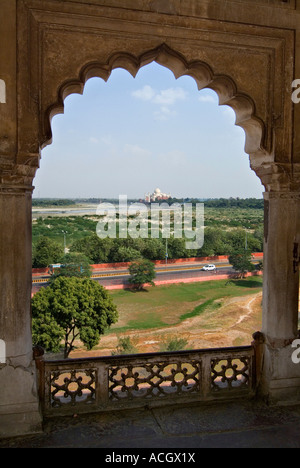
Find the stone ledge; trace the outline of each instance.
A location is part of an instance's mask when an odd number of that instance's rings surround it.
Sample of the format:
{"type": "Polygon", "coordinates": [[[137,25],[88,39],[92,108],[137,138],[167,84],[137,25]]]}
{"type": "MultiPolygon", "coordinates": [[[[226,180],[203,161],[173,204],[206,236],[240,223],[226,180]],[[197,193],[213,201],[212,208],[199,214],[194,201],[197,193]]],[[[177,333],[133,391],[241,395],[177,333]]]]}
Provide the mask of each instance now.
{"type": "Polygon", "coordinates": [[[25,436],[34,434],[38,434],[42,432],[42,419],[36,403],[20,405],[10,405],[3,408],[0,405],[0,438],[7,438],[19,436],[25,436]]]}

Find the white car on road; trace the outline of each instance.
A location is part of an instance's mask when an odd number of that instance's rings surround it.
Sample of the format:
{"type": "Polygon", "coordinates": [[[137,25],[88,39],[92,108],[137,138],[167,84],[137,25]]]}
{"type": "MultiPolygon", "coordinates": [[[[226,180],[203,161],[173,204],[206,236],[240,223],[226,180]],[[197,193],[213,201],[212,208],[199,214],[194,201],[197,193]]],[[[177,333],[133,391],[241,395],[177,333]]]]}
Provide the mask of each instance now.
{"type": "Polygon", "coordinates": [[[209,265],[205,265],[202,269],[204,271],[214,271],[216,270],[216,266],[213,264],[207,264],[209,265]]]}

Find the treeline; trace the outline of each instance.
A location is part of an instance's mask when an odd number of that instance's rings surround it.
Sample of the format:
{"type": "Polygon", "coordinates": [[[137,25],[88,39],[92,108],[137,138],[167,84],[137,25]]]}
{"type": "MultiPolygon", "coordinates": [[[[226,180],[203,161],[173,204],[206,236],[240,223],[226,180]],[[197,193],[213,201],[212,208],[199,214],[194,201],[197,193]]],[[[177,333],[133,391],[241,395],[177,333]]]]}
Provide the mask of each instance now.
{"type": "MultiPolygon", "coordinates": [[[[215,256],[216,255],[229,255],[234,251],[246,249],[252,252],[261,252],[263,249],[263,229],[260,227],[252,233],[247,233],[242,229],[236,229],[229,231],[207,227],[205,231],[204,246],[199,249],[188,249],[186,245],[185,239],[177,239],[173,237],[167,239],[145,239],[141,238],[133,239],[129,237],[125,239],[101,239],[95,234],[88,235],[73,242],[69,249],[71,253],[84,255],[91,264],[105,263],[126,262],[134,261],[143,258],[151,260],[164,260],[167,252],[169,259],[215,256]]],[[[37,242],[33,250],[33,267],[39,268],[47,266],[52,263],[63,262],[64,255],[62,245],[44,235],[37,242]]]]}
{"type": "Polygon", "coordinates": [[[33,199],[32,202],[32,206],[35,207],[43,207],[60,206],[58,207],[65,206],[70,206],[75,204],[75,201],[70,199],[33,199]]]}
{"type": "MultiPolygon", "coordinates": [[[[195,204],[200,202],[204,203],[207,208],[223,208],[264,209],[264,199],[249,198],[245,199],[237,198],[223,198],[211,199],[189,198],[171,198],[166,201],[168,204],[177,203],[191,203],[195,204]]],[[[118,203],[118,199],[105,198],[107,199],[88,198],[78,199],[80,198],[70,199],[49,199],[51,198],[39,199],[36,198],[32,200],[32,207],[68,206],[80,203],[98,204],[102,202],[118,203]]],[[[141,200],[135,199],[131,199],[127,202],[136,202],[141,200]]]]}
{"type": "Polygon", "coordinates": [[[190,203],[195,204],[200,202],[204,203],[206,208],[231,208],[254,209],[264,209],[264,199],[249,198],[245,199],[237,198],[231,198],[205,199],[185,198],[181,199],[175,198],[171,198],[166,201],[170,204],[175,203],[190,203]]]}
{"type": "Polygon", "coordinates": [[[253,234],[247,233],[241,229],[226,231],[220,229],[210,228],[206,228],[203,248],[197,249],[189,249],[184,238],[178,239],[172,237],[168,239],[144,239],[140,238],[136,239],[129,238],[125,239],[99,239],[95,234],[79,240],[71,246],[70,251],[84,254],[90,259],[92,263],[103,263],[124,262],[133,261],[140,258],[145,258],[151,260],[164,260],[167,251],[169,259],[187,258],[194,257],[203,257],[221,255],[228,255],[235,251],[247,248],[250,252],[261,252],[263,249],[263,234],[262,229],[257,229],[253,234]]]}
{"type": "Polygon", "coordinates": [[[226,198],[221,198],[219,199],[211,199],[205,200],[205,206],[212,208],[232,208],[255,209],[264,209],[264,199],[249,198],[245,199],[235,198],[224,199],[226,198]]]}

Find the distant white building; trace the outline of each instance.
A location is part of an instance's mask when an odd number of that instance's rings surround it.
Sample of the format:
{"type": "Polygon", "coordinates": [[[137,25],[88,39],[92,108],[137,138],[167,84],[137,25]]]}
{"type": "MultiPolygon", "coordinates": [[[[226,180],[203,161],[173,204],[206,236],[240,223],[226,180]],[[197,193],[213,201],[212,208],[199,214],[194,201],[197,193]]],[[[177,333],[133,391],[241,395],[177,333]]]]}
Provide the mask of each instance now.
{"type": "Polygon", "coordinates": [[[171,198],[171,194],[162,193],[160,189],[158,188],[156,188],[153,193],[146,193],[145,196],[145,201],[147,202],[151,202],[165,200],[171,198]]]}

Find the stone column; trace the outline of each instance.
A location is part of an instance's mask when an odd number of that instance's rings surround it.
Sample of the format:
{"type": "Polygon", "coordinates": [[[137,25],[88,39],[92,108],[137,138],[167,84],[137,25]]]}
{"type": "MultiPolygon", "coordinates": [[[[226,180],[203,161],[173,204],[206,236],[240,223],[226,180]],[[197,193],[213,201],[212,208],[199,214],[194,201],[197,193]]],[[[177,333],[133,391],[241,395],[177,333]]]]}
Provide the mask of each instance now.
{"type": "Polygon", "coordinates": [[[0,438],[33,433],[41,431],[41,417],[39,413],[35,365],[33,361],[31,329],[31,312],[30,308],[31,290],[31,188],[29,184],[24,185],[20,184],[20,178],[12,175],[9,183],[2,182],[5,177],[0,177],[0,283],[1,287],[0,300],[0,339],[5,345],[5,354],[0,363],[0,438]]]}
{"type": "Polygon", "coordinates": [[[265,193],[265,232],[264,255],[263,318],[263,325],[262,330],[265,338],[264,351],[264,359],[262,369],[261,391],[273,403],[293,401],[300,401],[300,365],[292,362],[292,354],[294,350],[291,346],[292,342],[297,338],[298,322],[299,278],[300,230],[300,192],[290,192],[271,192],[265,193]]]}

